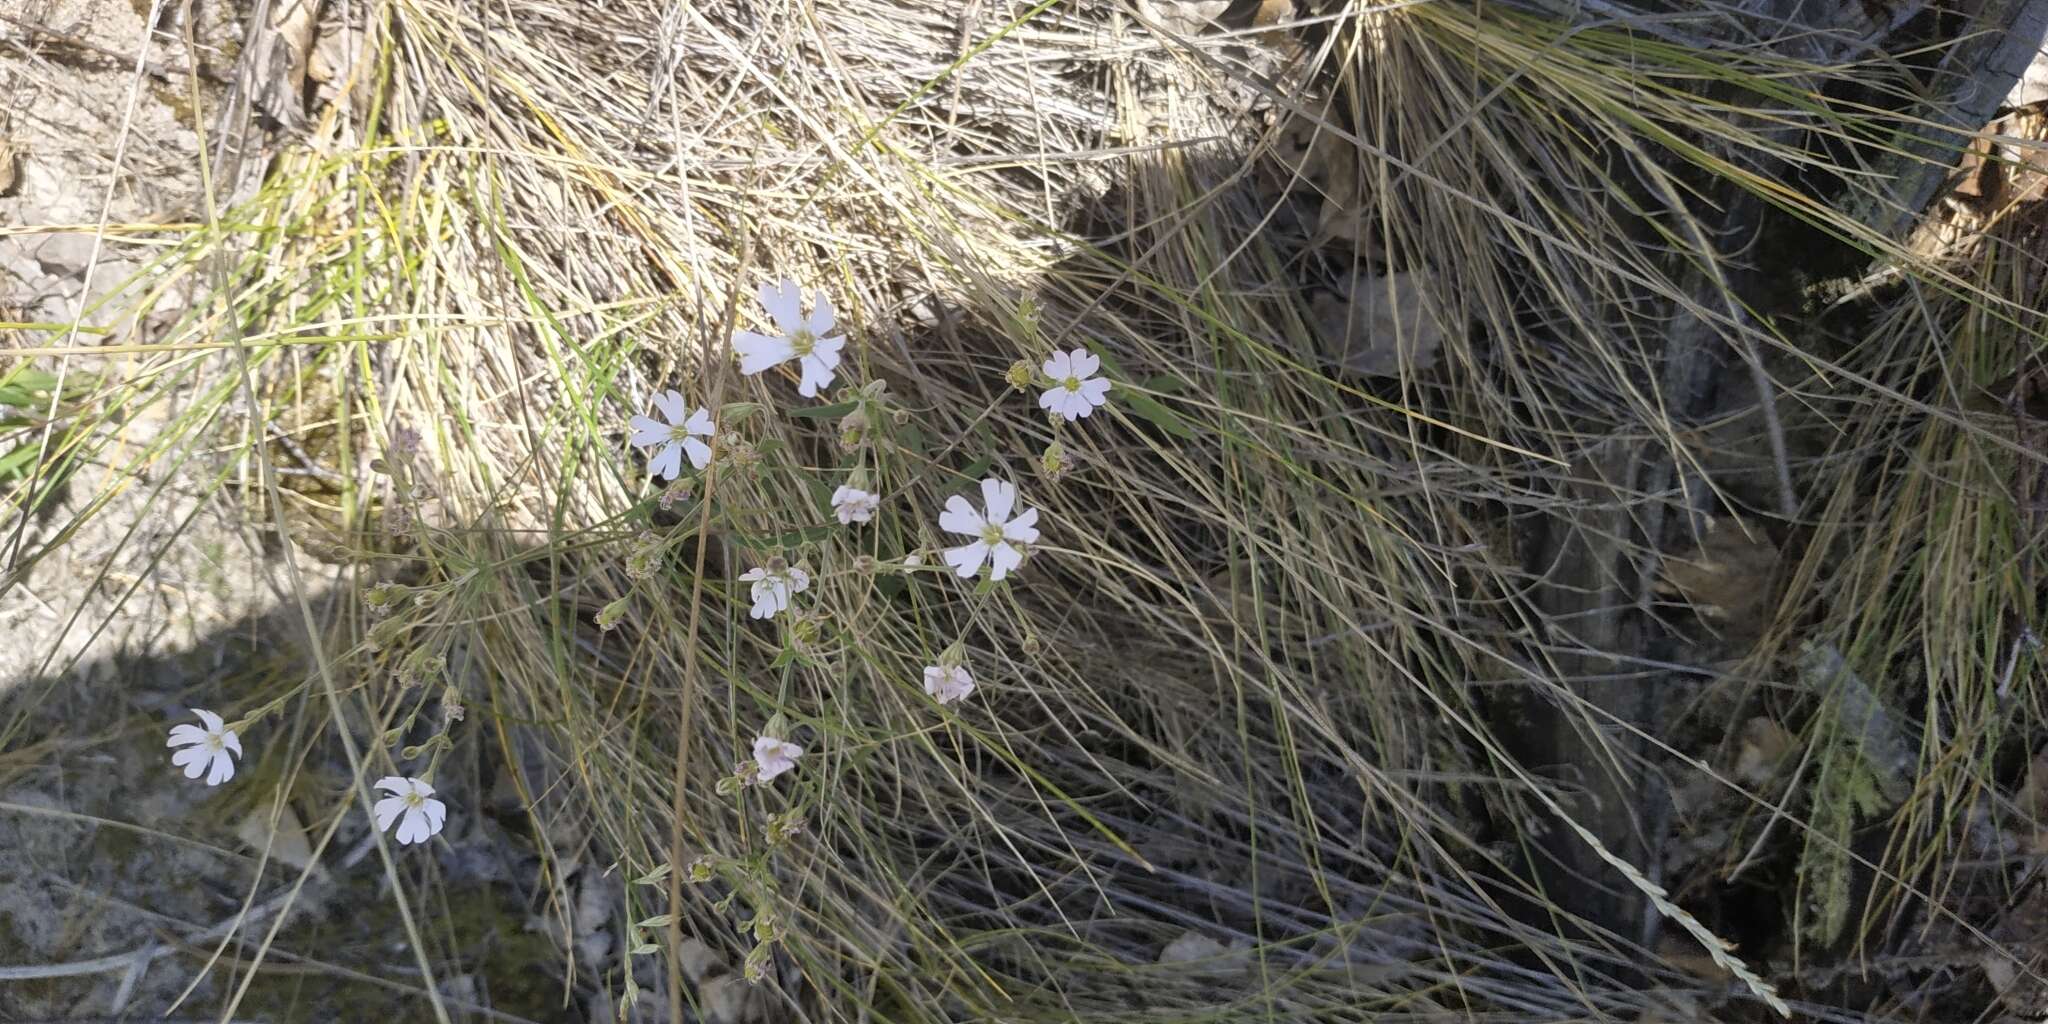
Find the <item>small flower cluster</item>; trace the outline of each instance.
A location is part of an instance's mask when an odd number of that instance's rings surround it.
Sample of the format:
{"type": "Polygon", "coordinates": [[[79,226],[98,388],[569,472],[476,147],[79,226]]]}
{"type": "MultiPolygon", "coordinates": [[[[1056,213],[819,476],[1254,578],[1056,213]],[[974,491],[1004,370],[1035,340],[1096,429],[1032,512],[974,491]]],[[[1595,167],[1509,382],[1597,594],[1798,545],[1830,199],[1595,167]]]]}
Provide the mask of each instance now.
{"type": "MultiPolygon", "coordinates": [[[[195,708],[190,710],[201,724],[180,723],[169,730],[167,747],[178,748],[170,760],[191,780],[205,776],[206,786],[217,786],[232,779],[236,769],[234,759],[244,756],[238,730],[213,711],[195,708]]],[[[395,821],[399,826],[394,838],[402,845],[422,843],[442,830],[446,817],[446,805],[433,798],[434,788],[421,778],[387,776],[375,782],[375,788],[392,794],[374,804],[373,816],[377,831],[388,831],[395,821]]]]}
{"type": "MultiPolygon", "coordinates": [[[[836,380],[846,345],[831,298],[820,290],[809,293],[810,313],[805,314],[806,289],[786,278],[760,286],[756,294],[773,332],[737,330],[730,340],[742,374],[753,376],[795,362],[798,395],[813,399],[836,380]]],[[[937,518],[939,530],[968,539],[942,551],[945,562],[960,579],[972,579],[986,571],[990,582],[1001,582],[1024,564],[1029,548],[1040,539],[1037,508],[1019,507],[1016,485],[994,476],[981,481],[979,508],[962,495],[949,496],[937,518]]],[[[709,444],[719,431],[710,409],[692,408],[679,391],[658,392],[652,400],[661,418],[636,414],[629,423],[632,444],[651,451],[648,466],[651,477],[674,481],[685,459],[700,471],[730,451],[736,466],[745,443],[732,435],[709,444]]],[[[1040,366],[1046,387],[1037,403],[1053,417],[1073,423],[1105,404],[1113,383],[1099,375],[1101,357],[1081,348],[1051,354],[1040,366]]],[[[738,581],[749,584],[750,618],[768,620],[790,611],[794,597],[810,588],[811,571],[776,557],[741,574],[738,581]]],[[[769,730],[756,738],[752,762],[742,763],[727,783],[736,786],[765,783],[793,769],[803,749],[769,730]]],[[[829,496],[830,513],[844,528],[872,522],[884,504],[882,495],[868,488],[861,469],[829,496]]],[[[940,705],[958,702],[972,693],[976,683],[956,648],[924,671],[924,690],[940,705]]],[[[847,415],[841,425],[841,446],[854,451],[865,442],[872,414],[864,404],[847,415]]],[[[1021,390],[1033,379],[1029,364],[1019,363],[1005,376],[1021,390]]],[[[1053,479],[1064,473],[1066,460],[1049,455],[1046,464],[1053,479]]],[[[923,565],[922,555],[912,551],[899,563],[907,571],[923,565]]],[[[883,389],[879,382],[861,388],[862,397],[878,397],[883,389]]],[[[865,554],[856,564],[871,573],[879,563],[865,554]]],[[[624,599],[605,609],[612,620],[624,612],[624,599]]],[[[812,620],[805,618],[791,636],[812,620]]]]}

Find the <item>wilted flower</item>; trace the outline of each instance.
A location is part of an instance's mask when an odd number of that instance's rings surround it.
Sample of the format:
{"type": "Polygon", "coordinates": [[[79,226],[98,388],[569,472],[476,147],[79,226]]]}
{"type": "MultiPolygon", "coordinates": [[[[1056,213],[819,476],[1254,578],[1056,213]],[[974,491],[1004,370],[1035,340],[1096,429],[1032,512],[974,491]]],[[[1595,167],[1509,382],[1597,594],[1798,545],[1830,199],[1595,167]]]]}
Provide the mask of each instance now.
{"type": "Polygon", "coordinates": [[[1041,367],[1055,385],[1041,394],[1039,405],[1070,422],[1091,414],[1094,408],[1103,404],[1112,385],[1109,379],[1091,376],[1100,368],[1100,358],[1084,349],[1078,348],[1066,353],[1054,353],[1041,367]]]}
{"type": "Polygon", "coordinates": [[[945,559],[961,578],[972,578],[986,561],[991,567],[990,580],[1000,581],[1023,561],[1023,546],[1038,541],[1037,508],[1027,508],[1013,519],[1010,515],[1015,504],[1016,490],[1013,484],[991,478],[981,482],[986,514],[978,514],[964,497],[956,495],[949,498],[939,520],[940,528],[953,533],[975,536],[975,542],[944,551],[945,559]]]}
{"type": "Polygon", "coordinates": [[[765,783],[795,767],[797,759],[803,755],[804,748],[772,735],[762,735],[755,740],[753,745],[754,763],[759,769],[754,781],[765,783]]]}
{"type": "Polygon", "coordinates": [[[971,674],[964,665],[936,665],[924,667],[924,691],[942,705],[962,700],[971,694],[975,687],[971,674]]]}
{"type": "Polygon", "coordinates": [[[420,779],[389,776],[376,781],[375,788],[392,794],[374,804],[374,820],[378,831],[388,830],[394,821],[400,822],[394,838],[402,845],[421,843],[441,831],[445,822],[446,808],[443,802],[432,798],[434,791],[432,786],[420,779]]]}
{"type": "Polygon", "coordinates": [[[840,523],[847,525],[857,522],[869,522],[880,504],[880,495],[861,489],[842,485],[835,490],[831,497],[834,512],[840,523]]]}
{"type": "Polygon", "coordinates": [[[636,415],[628,422],[632,430],[631,442],[636,446],[647,447],[660,446],[660,450],[650,459],[649,474],[672,481],[680,472],[682,457],[687,454],[693,466],[701,470],[709,463],[713,450],[699,437],[709,437],[716,431],[709,410],[701,408],[691,411],[682,395],[676,390],[655,393],[652,400],[667,422],[662,422],[645,415],[636,415]]]}
{"type": "Polygon", "coordinates": [[[204,728],[187,723],[176,725],[170,730],[167,747],[183,747],[172,756],[173,765],[182,768],[187,779],[198,779],[204,773],[206,786],[215,786],[232,778],[235,769],[233,758],[243,755],[242,747],[235,731],[226,728],[222,717],[209,710],[191,709],[192,713],[200,719],[204,728]]]}
{"type": "Polygon", "coordinates": [[[810,581],[809,573],[797,566],[784,566],[777,568],[758,567],[742,574],[738,579],[752,584],[750,594],[753,604],[749,615],[756,619],[768,619],[787,609],[792,595],[806,590],[810,581]]]}
{"type": "Polygon", "coordinates": [[[764,335],[750,331],[736,331],[731,344],[740,357],[741,372],[752,376],[791,359],[799,360],[800,378],[797,392],[804,397],[815,397],[820,388],[831,385],[845,340],[844,335],[830,335],[836,321],[830,298],[822,291],[813,292],[813,311],[807,320],[801,313],[802,290],[794,280],[784,279],[775,284],[763,284],[757,293],[761,303],[775,323],[781,336],[764,335]]]}

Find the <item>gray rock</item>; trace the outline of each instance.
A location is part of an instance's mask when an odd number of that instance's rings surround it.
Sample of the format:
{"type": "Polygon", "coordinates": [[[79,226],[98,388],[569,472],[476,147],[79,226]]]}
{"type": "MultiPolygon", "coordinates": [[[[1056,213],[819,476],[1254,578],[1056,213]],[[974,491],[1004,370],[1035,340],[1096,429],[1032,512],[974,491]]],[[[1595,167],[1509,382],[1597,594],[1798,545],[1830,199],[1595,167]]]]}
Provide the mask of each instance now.
{"type": "Polygon", "coordinates": [[[84,232],[64,232],[48,235],[35,250],[35,257],[45,270],[54,275],[67,275],[81,272],[87,267],[95,250],[94,234],[84,232]]]}
{"type": "Polygon", "coordinates": [[[2015,108],[2048,101],[2048,48],[2037,52],[2029,65],[2006,98],[2003,105],[2008,108],[2015,108]]]}

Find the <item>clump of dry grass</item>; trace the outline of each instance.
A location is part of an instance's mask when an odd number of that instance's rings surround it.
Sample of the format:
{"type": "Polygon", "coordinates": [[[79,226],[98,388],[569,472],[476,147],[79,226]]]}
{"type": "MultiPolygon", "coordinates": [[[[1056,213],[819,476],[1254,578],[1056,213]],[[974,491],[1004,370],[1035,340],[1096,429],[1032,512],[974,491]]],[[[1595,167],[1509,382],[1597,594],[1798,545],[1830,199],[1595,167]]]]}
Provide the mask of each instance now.
{"type": "MultiPolygon", "coordinates": [[[[2039,461],[1908,383],[2009,367],[2039,331],[2013,314],[2032,284],[1913,259],[1811,186],[1816,136],[1849,147],[1889,121],[1827,101],[1820,87],[1894,88],[1896,69],[1847,51],[1786,52],[1718,23],[1569,27],[1516,8],[1341,9],[1282,38],[1201,34],[1105,3],[984,4],[961,16],[883,3],[493,7],[397,0],[371,11],[348,105],[330,109],[259,194],[187,240],[182,259],[237,252],[228,224],[266,225],[184,337],[226,331],[237,343],[208,372],[247,365],[264,415],[296,407],[341,472],[334,493],[269,499],[314,510],[354,549],[357,602],[322,622],[323,672],[260,699],[315,697],[368,738],[363,763],[502,764],[558,894],[574,865],[602,865],[619,880],[624,956],[573,966],[578,979],[629,1000],[681,989],[687,936],[762,976],[765,1010],[850,1019],[1173,1018],[1214,1011],[1311,1018],[1635,1016],[1663,1005],[1653,990],[1783,1009],[1753,949],[1733,955],[1662,888],[1656,794],[1617,789],[1620,776],[1717,777],[1699,748],[1665,733],[1690,701],[1748,707],[1740,687],[1777,678],[1787,640],[1829,643],[1871,675],[1920,659],[1936,679],[1923,702],[1906,676],[1879,691],[1974,742],[1967,758],[1926,730],[1921,775],[1867,906],[1941,906],[1920,865],[1958,840],[1948,814],[1979,800],[2004,737],[2030,730],[2033,689],[2008,656],[2037,594],[2012,494],[1988,483],[2039,461]],[[1773,512],[1808,539],[1779,624],[1737,669],[1646,595],[1652,565],[1700,512],[1773,512]],[[1757,309],[1750,237],[1769,205],[1816,219],[1916,282],[1861,346],[1803,334],[1796,308],[1757,309]],[[1307,292],[1387,270],[1428,274],[1433,319],[1448,326],[1438,369],[1372,381],[1331,373],[1307,292]],[[824,287],[853,328],[842,393],[807,404],[776,376],[738,377],[724,342],[766,276],[824,287]],[[938,566],[937,509],[986,473],[1016,479],[1047,535],[1013,586],[971,588],[938,566]],[[740,444],[673,503],[656,499],[623,444],[623,419],[666,386],[718,411],[740,444]],[[1076,345],[1102,354],[1119,399],[1082,424],[1050,424],[1004,372],[1076,345]],[[806,562],[818,576],[795,617],[750,624],[737,574],[774,556],[806,562]],[[798,773],[773,787],[720,787],[772,719],[811,749],[798,773]],[[1731,991],[1657,959],[1658,921],[1690,930],[1744,986],[1731,991]],[[960,708],[936,708],[917,688],[922,668],[959,643],[983,688],[960,708]],[[887,500],[873,526],[828,524],[822,497],[857,468],[887,500]],[[1624,932],[1557,888],[1560,862],[1641,909],[1624,932]],[[1915,315],[1969,331],[1966,350],[1914,344],[1915,315]],[[1197,966],[1157,961],[1188,930],[1209,936],[1197,966]],[[1955,566],[2008,566],[1986,587],[1943,587],[1955,566]],[[1739,459],[1714,450],[1716,415],[1750,434],[1739,459]],[[1872,492],[1890,495],[1879,523],[1856,526],[1851,504],[1872,492]],[[1986,486],[1934,487],[1945,463],[1986,486]],[[1311,158],[1272,150],[1306,130],[1311,158]]],[[[1842,831],[1799,809],[1785,828],[1842,871],[1858,860],[1842,831]]],[[[278,455],[248,420],[228,420],[252,484],[278,455]]],[[[221,432],[232,380],[168,444],[221,432]]],[[[566,895],[543,910],[575,931],[566,895]]]]}

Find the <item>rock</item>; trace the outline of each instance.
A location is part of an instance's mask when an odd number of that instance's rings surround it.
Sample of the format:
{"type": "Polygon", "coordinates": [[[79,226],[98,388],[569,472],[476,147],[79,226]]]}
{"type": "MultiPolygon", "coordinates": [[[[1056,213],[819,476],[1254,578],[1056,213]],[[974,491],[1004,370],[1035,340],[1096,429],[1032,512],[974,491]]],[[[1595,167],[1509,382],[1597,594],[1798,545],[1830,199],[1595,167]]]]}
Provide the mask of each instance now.
{"type": "Polygon", "coordinates": [[[1434,367],[1445,335],[1427,300],[1427,291],[1435,281],[1425,272],[1400,272],[1386,275],[1355,274],[1334,293],[1319,294],[1311,304],[1322,342],[1324,360],[1352,373],[1370,377],[1387,377],[1434,367]]]}
{"type": "Polygon", "coordinates": [[[2032,61],[2004,100],[2003,106],[2007,108],[2017,108],[2048,101],[2048,48],[2036,52],[2032,61]]]}
{"type": "Polygon", "coordinates": [[[1138,0],[1138,8],[1142,17],[1160,25],[1173,32],[1184,35],[1196,35],[1214,27],[1231,5],[1230,0],[1138,0]]]}
{"type": "Polygon", "coordinates": [[[679,951],[680,968],[685,978],[693,985],[702,983],[708,975],[728,969],[723,958],[699,939],[689,938],[682,941],[679,951]]]}
{"type": "Polygon", "coordinates": [[[736,974],[727,974],[707,981],[700,990],[700,998],[708,1024],[748,1024],[765,1017],[765,1002],[761,991],[736,974]]]}
{"type": "Polygon", "coordinates": [[[1227,955],[1228,949],[1221,942],[1193,930],[1189,930],[1167,944],[1158,955],[1157,962],[1161,964],[1173,964],[1215,960],[1227,955]]]}
{"type": "Polygon", "coordinates": [[[268,806],[259,807],[243,817],[236,830],[236,836],[260,855],[267,847],[270,858],[293,868],[303,870],[313,864],[313,852],[302,822],[288,803],[279,808],[274,823],[268,806]]]}
{"type": "Polygon", "coordinates": [[[35,251],[35,258],[49,274],[61,276],[82,272],[88,265],[95,251],[95,236],[88,232],[61,232],[48,235],[35,251]]]}

